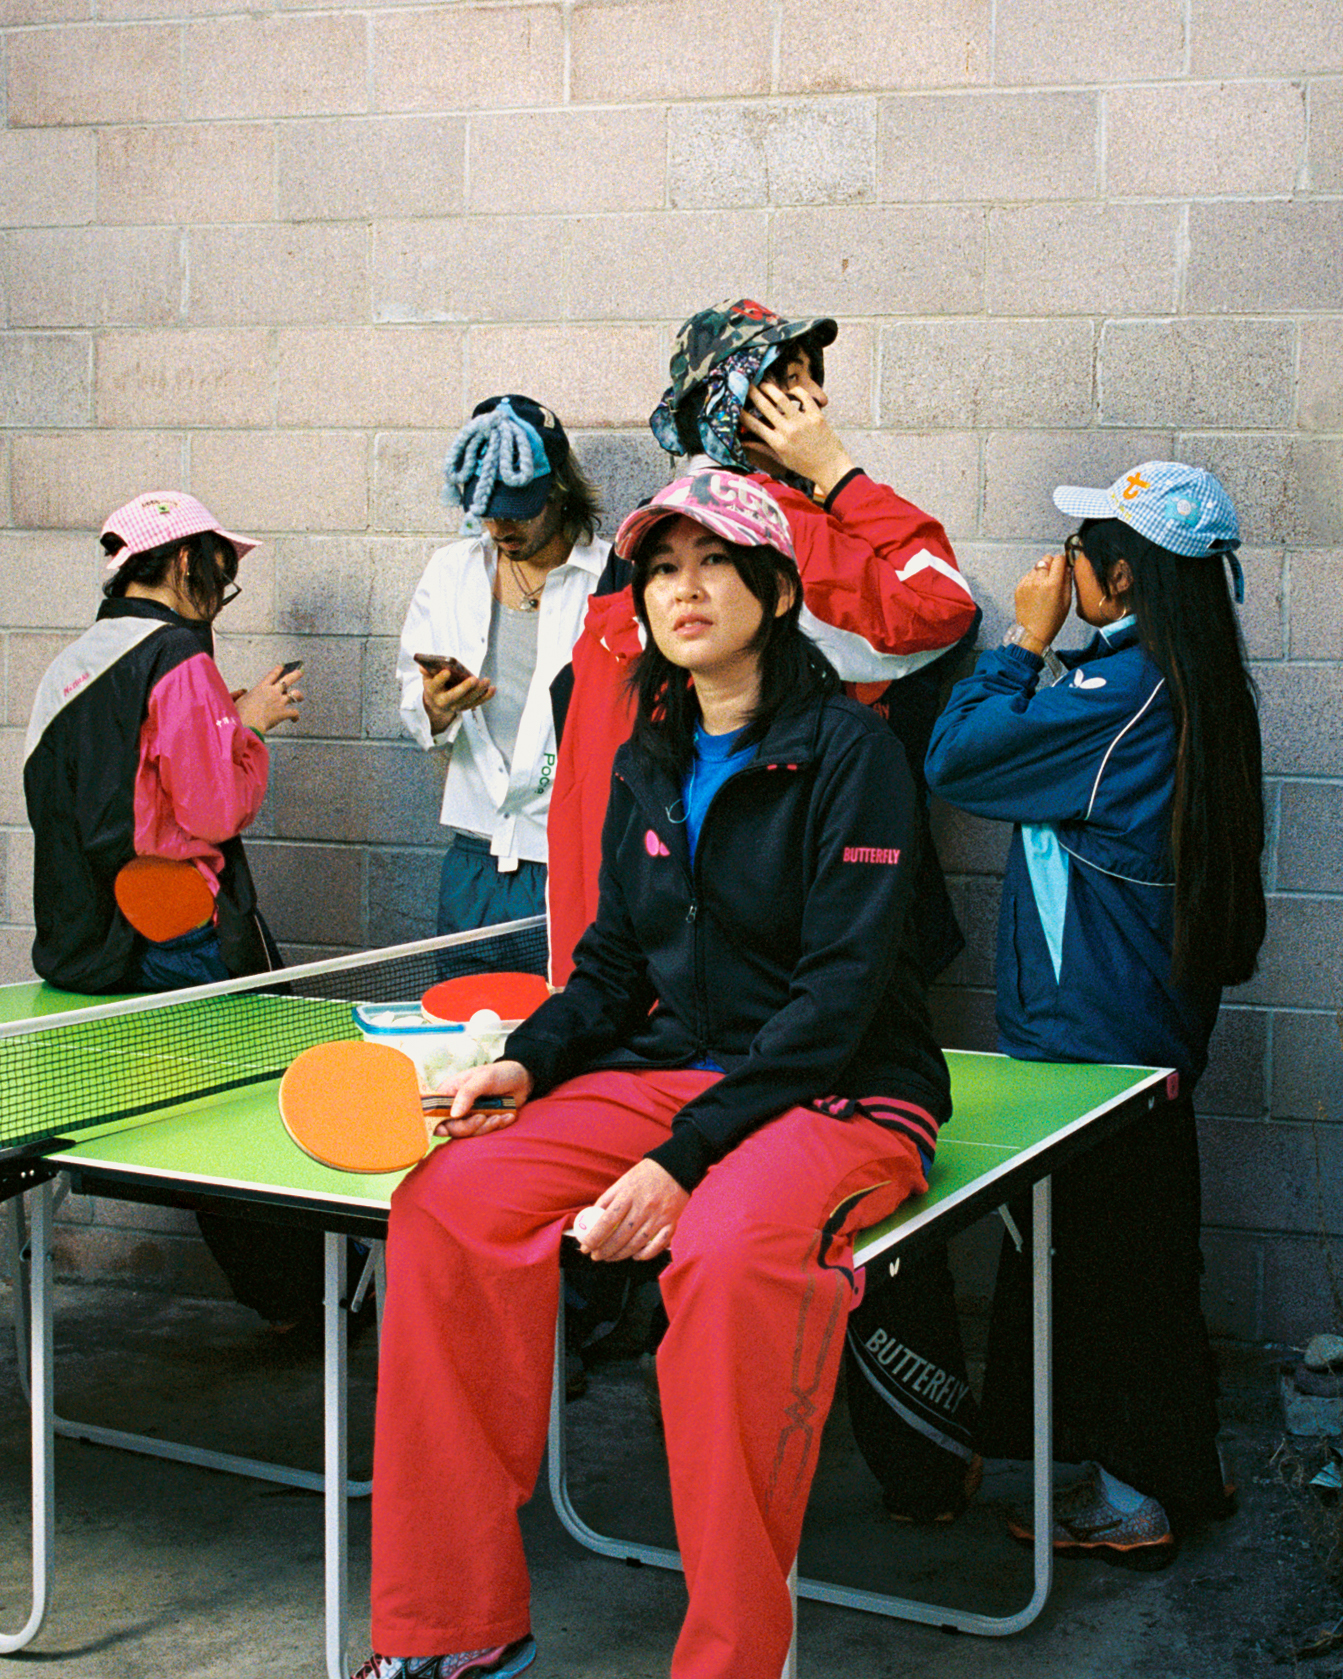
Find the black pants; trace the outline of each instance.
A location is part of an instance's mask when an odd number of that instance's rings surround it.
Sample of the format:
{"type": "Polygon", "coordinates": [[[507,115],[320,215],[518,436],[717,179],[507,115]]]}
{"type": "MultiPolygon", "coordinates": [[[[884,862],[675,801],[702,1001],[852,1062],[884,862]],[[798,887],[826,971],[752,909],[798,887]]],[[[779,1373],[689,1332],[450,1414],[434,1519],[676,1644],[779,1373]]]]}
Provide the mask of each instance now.
{"type": "MultiPolygon", "coordinates": [[[[1054,1457],[1062,1461],[1096,1460],[1120,1479],[1160,1501],[1176,1532],[1226,1507],[1214,1439],[1218,1429],[1215,1368],[1200,1299],[1200,1182],[1196,1126],[1191,1100],[1182,1098],[1159,1107],[1057,1173],[1052,1180],[1054,1457]]],[[[1005,1237],[993,1305],[982,1408],[982,1449],[990,1456],[1019,1458],[1031,1455],[1031,1201],[1026,1195],[1011,1208],[1025,1243],[1022,1253],[1005,1237]]]]}

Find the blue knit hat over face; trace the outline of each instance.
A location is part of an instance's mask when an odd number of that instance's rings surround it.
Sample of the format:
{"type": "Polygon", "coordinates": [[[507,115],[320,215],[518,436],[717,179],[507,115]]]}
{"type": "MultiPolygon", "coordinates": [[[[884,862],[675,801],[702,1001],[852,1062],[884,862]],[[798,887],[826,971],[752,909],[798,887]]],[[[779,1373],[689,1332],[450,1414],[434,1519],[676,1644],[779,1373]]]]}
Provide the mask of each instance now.
{"type": "Polygon", "coordinates": [[[1241,543],[1235,509],[1223,485],[1208,471],[1174,462],[1149,461],[1124,474],[1105,490],[1063,485],[1054,490],[1053,501],[1062,513],[1081,519],[1118,519],[1167,551],[1190,558],[1224,554],[1230,567],[1237,603],[1244,599],[1243,574],[1235,553],[1241,543]]]}
{"type": "Polygon", "coordinates": [[[441,500],[448,506],[462,506],[467,512],[461,528],[466,535],[478,533],[483,519],[527,521],[540,514],[553,492],[553,469],[566,459],[570,450],[566,433],[554,413],[528,397],[507,395],[485,399],[457,434],[443,467],[445,482],[441,500]]]}

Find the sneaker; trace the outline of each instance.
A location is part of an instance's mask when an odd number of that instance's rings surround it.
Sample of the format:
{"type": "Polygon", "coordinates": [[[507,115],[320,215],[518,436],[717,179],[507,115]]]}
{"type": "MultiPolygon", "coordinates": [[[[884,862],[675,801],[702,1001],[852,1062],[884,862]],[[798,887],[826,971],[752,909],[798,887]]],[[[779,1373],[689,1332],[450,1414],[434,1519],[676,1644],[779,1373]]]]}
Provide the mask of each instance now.
{"type": "MultiPolygon", "coordinates": [[[[1122,1512],[1109,1502],[1102,1488],[1098,1465],[1088,1463],[1082,1476],[1061,1491],[1054,1503],[1053,1551],[1061,1555],[1090,1555],[1148,1572],[1164,1568],[1174,1559],[1178,1548],[1163,1507],[1149,1495],[1132,1512],[1122,1512]]],[[[1034,1539],[1033,1511],[1018,1509],[1009,1513],[1008,1528],[1013,1537],[1030,1543],[1034,1539]]]]}
{"type": "Polygon", "coordinates": [[[529,1635],[506,1646],[498,1646],[472,1651],[420,1658],[406,1658],[371,1655],[351,1679],[507,1679],[524,1671],[535,1659],[537,1651],[534,1639],[529,1635]]]}
{"type": "MultiPolygon", "coordinates": [[[[1093,1462],[1085,1462],[1080,1477],[1064,1486],[1054,1488],[1053,1511],[1056,1524],[1065,1523],[1075,1513],[1084,1511],[1101,1500],[1099,1464],[1093,1462]]],[[[1014,1507],[1009,1514],[1009,1529],[1015,1537],[1030,1540],[1034,1535],[1034,1519],[1033,1504],[1014,1507]]]]}

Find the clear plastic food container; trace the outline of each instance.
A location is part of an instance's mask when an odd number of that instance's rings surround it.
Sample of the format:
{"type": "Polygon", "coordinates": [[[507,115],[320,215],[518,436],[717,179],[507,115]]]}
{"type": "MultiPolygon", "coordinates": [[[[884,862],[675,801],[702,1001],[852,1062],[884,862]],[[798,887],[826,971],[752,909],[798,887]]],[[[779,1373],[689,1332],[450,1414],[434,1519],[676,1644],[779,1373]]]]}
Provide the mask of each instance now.
{"type": "Polygon", "coordinates": [[[387,1045],[407,1055],[415,1065],[421,1096],[441,1093],[450,1075],[489,1062],[500,1056],[504,1040],[516,1022],[473,1021],[468,1024],[425,1022],[419,1003],[356,1004],[352,1011],[355,1024],[366,1041],[387,1045]]]}

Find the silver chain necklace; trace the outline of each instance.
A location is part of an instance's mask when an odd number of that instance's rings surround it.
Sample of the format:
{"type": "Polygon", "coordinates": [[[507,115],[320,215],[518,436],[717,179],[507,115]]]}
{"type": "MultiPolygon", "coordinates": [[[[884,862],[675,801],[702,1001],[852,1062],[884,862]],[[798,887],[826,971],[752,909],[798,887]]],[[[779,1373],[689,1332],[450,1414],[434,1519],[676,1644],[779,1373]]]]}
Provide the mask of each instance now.
{"type": "Polygon", "coordinates": [[[522,597],[515,610],[530,612],[539,611],[539,597],[544,589],[546,578],[544,574],[540,582],[532,588],[528,588],[521,573],[517,562],[509,555],[509,564],[517,587],[522,597]]]}

